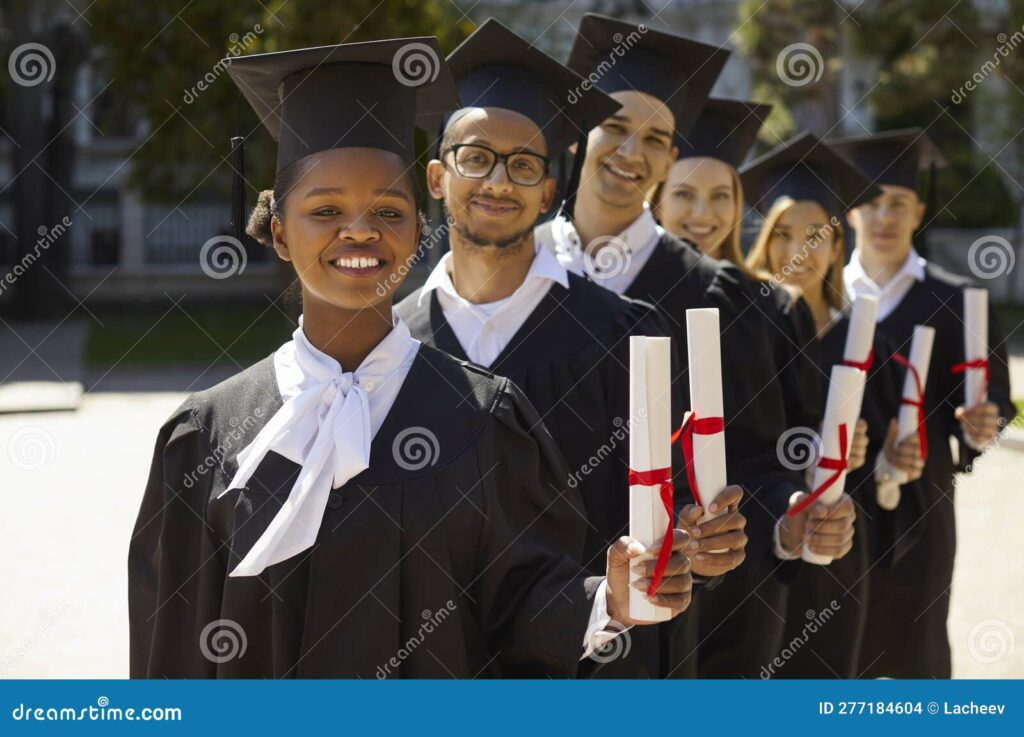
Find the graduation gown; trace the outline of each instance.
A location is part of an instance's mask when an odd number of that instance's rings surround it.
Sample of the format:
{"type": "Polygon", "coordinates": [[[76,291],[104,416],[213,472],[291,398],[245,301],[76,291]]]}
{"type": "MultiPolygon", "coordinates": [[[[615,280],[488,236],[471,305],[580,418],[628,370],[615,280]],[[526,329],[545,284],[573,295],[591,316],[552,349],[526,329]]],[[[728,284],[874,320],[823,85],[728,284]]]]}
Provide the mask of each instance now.
{"type": "MultiPolygon", "coordinates": [[[[901,353],[907,356],[915,324],[929,325],[936,331],[925,392],[925,407],[928,454],[921,485],[925,510],[919,521],[920,538],[892,568],[875,567],[871,573],[867,629],[861,655],[861,670],[866,677],[950,678],[951,656],[946,626],[956,545],[954,473],[967,467],[979,455],[964,442],[954,412],[956,407],[964,404],[963,374],[952,374],[951,367],[964,360],[963,289],[971,285],[970,281],[928,262],[924,280],[914,283],[897,308],[877,325],[877,331],[890,339],[901,353]],[[959,445],[959,460],[953,459],[950,438],[959,445]]],[[[1001,416],[1010,421],[1015,413],[1009,394],[1009,379],[1005,342],[994,313],[989,311],[989,331],[991,378],[988,390],[989,400],[999,405],[1001,416]]]]}
{"type": "MultiPolygon", "coordinates": [[[[874,469],[875,459],[883,449],[889,422],[898,415],[903,379],[903,367],[888,358],[895,348],[884,335],[876,334],[873,346],[874,361],[868,373],[860,416],[868,425],[868,445],[865,464],[847,475],[845,489],[858,508],[852,550],[827,566],[803,565],[789,589],[784,643],[779,655],[782,665],[774,668],[774,677],[831,678],[855,678],[859,676],[860,653],[868,616],[870,572],[876,567],[892,565],[916,540],[916,522],[922,510],[922,491],[918,482],[901,486],[901,502],[895,511],[885,511],[878,506],[874,469]]],[[[820,411],[823,415],[831,368],[841,363],[849,326],[848,316],[844,314],[822,336],[807,343],[806,352],[814,358],[822,403],[820,411]]]]}
{"type": "Polygon", "coordinates": [[[268,453],[247,486],[217,499],[237,471],[237,455],[282,405],[270,356],[215,387],[191,396],[161,429],[129,554],[129,603],[132,677],[399,677],[574,676],[598,578],[588,581],[577,563],[586,533],[577,492],[565,486],[566,470],[555,445],[528,400],[510,383],[422,345],[389,413],[372,443],[369,468],[332,492],[315,546],[252,577],[227,576],[266,529],[288,494],[300,467],[275,452],[268,453]],[[430,445],[426,459],[404,448],[411,430],[430,445]]]}
{"type": "MultiPolygon", "coordinates": [[[[776,520],[786,511],[790,495],[804,486],[801,474],[783,466],[776,449],[777,441],[787,428],[787,408],[782,385],[800,386],[805,394],[817,388],[801,386],[801,376],[806,370],[798,359],[779,365],[781,354],[799,355],[795,348],[777,348],[775,341],[796,339],[794,322],[776,314],[771,306],[781,296],[747,280],[735,265],[702,256],[696,248],[665,233],[625,295],[653,303],[665,314],[681,357],[687,356],[685,309],[717,307],[720,313],[723,385],[728,481],[746,488],[741,510],[747,518],[748,547],[745,562],[709,587],[698,592],[687,616],[675,619],[670,672],[677,677],[756,677],[762,665],[777,651],[782,639],[786,582],[800,564],[778,560],[773,553],[772,534],[776,520]]],[[[676,378],[685,407],[689,407],[688,377],[684,368],[676,378]]],[[[815,422],[812,400],[800,416],[803,423],[815,422]]]]}
{"type": "MultiPolygon", "coordinates": [[[[629,403],[629,335],[669,336],[669,330],[660,314],[649,305],[624,298],[580,276],[570,273],[568,289],[555,282],[488,369],[511,380],[524,391],[551,433],[569,468],[569,485],[580,491],[586,512],[587,534],[581,563],[594,573],[605,572],[607,547],[629,531],[628,463],[629,403]]],[[[465,351],[446,319],[435,289],[419,306],[420,290],[412,294],[395,307],[414,337],[459,359],[466,359],[465,351]]],[[[582,674],[612,677],[655,676],[666,671],[656,626],[632,629],[629,654],[606,663],[586,661],[581,669],[582,674]]],[[[684,480],[678,481],[677,509],[687,497],[684,480]]],[[[673,398],[676,427],[682,418],[682,401],[673,398]]],[[[673,467],[685,479],[676,443],[673,467]]]]}

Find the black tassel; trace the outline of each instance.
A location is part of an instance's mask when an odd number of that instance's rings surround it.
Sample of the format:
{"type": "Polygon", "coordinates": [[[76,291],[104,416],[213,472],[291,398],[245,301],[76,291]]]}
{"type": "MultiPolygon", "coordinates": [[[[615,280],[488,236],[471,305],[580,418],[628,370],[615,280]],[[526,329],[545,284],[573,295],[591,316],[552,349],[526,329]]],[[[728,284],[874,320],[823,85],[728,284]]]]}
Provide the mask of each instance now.
{"type": "Polygon", "coordinates": [[[567,181],[563,202],[559,212],[572,223],[574,219],[574,211],[577,193],[581,176],[582,167],[586,156],[589,129],[581,133],[578,139],[576,152],[573,162],[572,168],[567,181]]]}
{"type": "Polygon", "coordinates": [[[922,257],[928,258],[927,232],[931,224],[937,216],[937,168],[935,163],[931,162],[929,168],[927,190],[925,196],[925,203],[926,207],[924,224],[917,232],[913,240],[915,248],[922,257]]]}
{"type": "Polygon", "coordinates": [[[232,155],[232,169],[231,220],[233,237],[240,243],[244,243],[246,220],[245,180],[244,169],[244,138],[240,136],[231,137],[232,155]]]}

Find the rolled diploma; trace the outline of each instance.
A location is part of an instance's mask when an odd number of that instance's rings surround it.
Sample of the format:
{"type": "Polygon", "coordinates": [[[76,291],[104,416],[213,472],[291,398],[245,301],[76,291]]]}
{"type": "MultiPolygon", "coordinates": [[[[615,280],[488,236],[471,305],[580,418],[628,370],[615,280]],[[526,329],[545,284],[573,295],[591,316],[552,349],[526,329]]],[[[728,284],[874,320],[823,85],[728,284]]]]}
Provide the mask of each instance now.
{"type": "MultiPolygon", "coordinates": [[[[632,424],[629,436],[629,461],[631,470],[641,472],[671,467],[671,449],[670,338],[630,336],[630,416],[632,424]]],[[[642,543],[648,550],[649,558],[655,559],[669,522],[661,497],[660,486],[635,486],[630,486],[630,536],[642,543]]],[[[671,609],[652,605],[645,597],[645,593],[630,587],[629,616],[636,620],[665,621],[671,619],[671,609]]],[[[630,584],[640,578],[630,566],[630,584]]]]}
{"type": "MultiPolygon", "coordinates": [[[[908,360],[916,368],[921,381],[922,392],[925,390],[935,332],[931,327],[917,325],[914,329],[908,360]]],[[[914,406],[901,404],[898,415],[897,442],[917,432],[917,410],[914,406]]],[[[901,397],[913,400],[917,399],[917,389],[912,372],[907,368],[901,397]]],[[[893,476],[901,485],[908,480],[907,474],[893,467],[893,476]]],[[[893,501],[880,499],[883,508],[891,509],[885,505],[893,501]]]]}
{"type": "MultiPolygon", "coordinates": [[[[988,294],[986,289],[974,288],[965,288],[964,293],[964,338],[965,360],[970,361],[988,358],[988,294]]],[[[985,387],[985,370],[978,368],[968,368],[965,372],[965,407],[969,408],[987,400],[987,387],[985,387]]]]}
{"type": "MultiPolygon", "coordinates": [[[[822,427],[822,458],[838,458],[840,453],[839,426],[845,423],[847,427],[847,459],[852,444],[855,425],[860,413],[860,407],[863,396],[866,373],[854,367],[835,365],[831,370],[828,394],[822,427]]],[[[818,497],[818,501],[826,505],[835,504],[843,494],[846,475],[844,470],[830,487],[818,497]]],[[[835,474],[834,470],[816,467],[813,474],[812,489],[816,489],[835,474]]],[[[832,562],[832,558],[812,553],[805,544],[802,554],[803,561],[826,566],[832,562]]]]}
{"type": "Polygon", "coordinates": [[[861,364],[867,360],[873,344],[878,306],[878,298],[870,295],[861,295],[854,300],[849,319],[850,323],[844,347],[843,356],[844,360],[861,364]]]}
{"type": "MultiPolygon", "coordinates": [[[[692,408],[697,418],[723,417],[719,313],[718,308],[686,309],[688,348],[689,386],[692,408]]],[[[693,466],[695,478],[705,510],[702,522],[712,519],[716,516],[707,512],[707,508],[727,485],[725,442],[724,431],[709,435],[693,434],[693,466]]]]}

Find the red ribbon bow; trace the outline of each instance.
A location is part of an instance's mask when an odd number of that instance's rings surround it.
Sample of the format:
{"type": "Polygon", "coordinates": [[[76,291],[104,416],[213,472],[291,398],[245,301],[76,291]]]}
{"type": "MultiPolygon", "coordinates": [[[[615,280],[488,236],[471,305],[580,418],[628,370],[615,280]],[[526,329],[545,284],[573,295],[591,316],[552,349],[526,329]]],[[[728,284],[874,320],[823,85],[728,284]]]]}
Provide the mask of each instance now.
{"type": "Polygon", "coordinates": [[[717,417],[697,418],[695,413],[691,411],[686,416],[680,428],[674,432],[671,438],[672,443],[681,437],[681,446],[685,462],[685,466],[688,482],[695,501],[699,506],[704,507],[696,480],[693,462],[693,435],[713,435],[724,431],[724,417],[717,417]]]}
{"type": "Polygon", "coordinates": [[[668,517],[668,523],[665,535],[659,550],[657,560],[650,584],[647,591],[647,596],[653,596],[660,585],[671,553],[674,527],[674,508],[673,503],[674,487],[670,467],[645,471],[636,471],[629,468],[628,477],[629,486],[660,486],[660,496],[668,517]]]}
{"type": "Polygon", "coordinates": [[[916,407],[918,418],[917,428],[921,451],[922,460],[927,460],[928,455],[927,436],[924,408],[924,390],[921,377],[915,366],[911,364],[907,358],[898,353],[893,353],[892,358],[907,368],[913,378],[917,392],[917,400],[901,398],[901,404],[916,407]]]}
{"type": "Polygon", "coordinates": [[[972,360],[958,363],[951,367],[951,373],[956,374],[963,373],[968,369],[984,369],[984,380],[976,403],[981,403],[986,395],[990,379],[990,365],[988,359],[982,358],[972,360]]]}
{"type": "Polygon", "coordinates": [[[810,495],[788,510],[787,516],[795,516],[815,502],[822,494],[837,482],[843,472],[847,470],[847,458],[848,448],[847,427],[846,423],[841,423],[838,428],[840,451],[840,458],[830,458],[824,457],[820,458],[817,465],[821,468],[834,471],[833,475],[812,491],[810,495]]]}
{"type": "Polygon", "coordinates": [[[873,364],[874,358],[874,353],[873,348],[871,348],[865,360],[861,362],[855,361],[851,359],[842,359],[842,365],[856,368],[861,370],[866,373],[869,372],[873,364]]]}

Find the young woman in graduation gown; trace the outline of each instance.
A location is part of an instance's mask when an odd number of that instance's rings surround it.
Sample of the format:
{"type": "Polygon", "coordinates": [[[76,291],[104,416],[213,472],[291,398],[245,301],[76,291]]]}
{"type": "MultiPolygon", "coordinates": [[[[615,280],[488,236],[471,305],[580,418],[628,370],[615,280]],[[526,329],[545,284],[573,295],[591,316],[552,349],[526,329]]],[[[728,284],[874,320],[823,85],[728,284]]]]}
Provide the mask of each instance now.
{"type": "MultiPolygon", "coordinates": [[[[405,677],[574,676],[589,627],[609,614],[628,625],[628,560],[641,552],[621,539],[608,556],[614,575],[601,585],[579,565],[586,530],[579,496],[567,483],[565,463],[533,407],[514,384],[415,341],[392,313],[392,297],[416,248],[420,227],[411,172],[414,113],[449,110],[457,104],[450,74],[443,65],[434,81],[416,88],[396,82],[391,61],[407,39],[241,57],[232,61],[230,72],[278,143],[278,173],[274,191],[263,194],[249,224],[250,233],[292,263],[302,288],[303,315],[292,339],[270,356],[213,388],[191,396],[162,427],[129,553],[131,673],[134,677],[405,677]],[[374,106],[379,113],[371,123],[353,101],[374,106]]],[[[654,600],[681,612],[690,597],[686,557],[675,552],[654,600]]],[[[682,532],[671,543],[677,552],[686,544],[682,532]]]]}
{"type": "MultiPolygon", "coordinates": [[[[868,460],[846,475],[845,488],[859,508],[852,552],[828,566],[804,565],[788,591],[784,647],[777,662],[764,672],[773,677],[858,678],[860,653],[866,627],[885,627],[885,622],[867,622],[871,570],[878,566],[891,566],[916,540],[914,521],[921,512],[922,496],[916,481],[924,465],[916,436],[895,444],[895,418],[899,410],[904,369],[890,358],[894,347],[883,335],[876,334],[868,361],[859,367],[868,372],[860,416],[867,435],[850,455],[868,460]],[[913,479],[901,487],[900,504],[891,511],[878,506],[876,479],[879,454],[913,479]]],[[[770,207],[748,259],[748,265],[799,289],[815,319],[816,335],[800,349],[813,359],[822,404],[818,411],[823,414],[831,367],[844,364],[844,348],[849,329],[850,307],[843,295],[844,230],[838,219],[813,200],[795,200],[783,196],[770,207]]]]}

